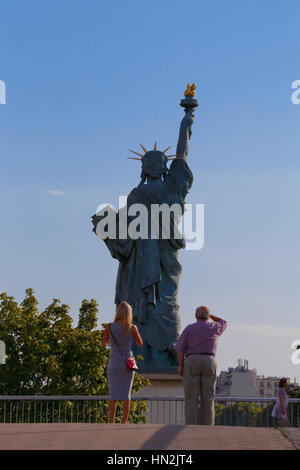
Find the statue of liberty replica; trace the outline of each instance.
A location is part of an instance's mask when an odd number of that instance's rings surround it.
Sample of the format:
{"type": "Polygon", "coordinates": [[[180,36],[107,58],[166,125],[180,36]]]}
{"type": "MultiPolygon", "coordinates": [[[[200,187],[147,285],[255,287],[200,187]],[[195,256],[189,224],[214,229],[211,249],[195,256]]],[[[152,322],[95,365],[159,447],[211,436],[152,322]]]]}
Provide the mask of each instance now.
{"type": "MultiPolygon", "coordinates": [[[[180,104],[186,111],[180,125],[179,136],[175,155],[167,155],[169,148],[159,151],[156,142],[152,151],[141,145],[143,153],[132,151],[135,157],[128,157],[141,162],[141,180],[138,186],[131,191],[127,199],[127,205],[116,214],[116,234],[107,236],[104,240],[113,258],[120,261],[116,283],[115,304],[126,301],[132,306],[134,322],[138,327],[144,343],[141,348],[135,347],[134,354],[142,356],[144,360],[138,360],[139,371],[154,373],[177,373],[177,356],[174,346],[180,332],[179,306],[177,300],[180,277],[182,268],[178,260],[178,250],[185,247],[184,237],[175,230],[178,224],[178,215],[171,213],[166,226],[166,221],[162,221],[162,213],[154,222],[153,207],[171,207],[175,204],[180,210],[179,219],[183,216],[185,199],[192,185],[193,175],[187,163],[192,126],[194,119],[194,111],[199,103],[194,99],[196,86],[189,83],[180,104]],[[143,235],[137,236],[124,235],[124,219],[127,229],[133,218],[131,208],[138,204],[147,210],[147,228],[143,227],[143,235]]],[[[98,235],[97,226],[104,217],[104,212],[93,215],[94,232],[98,235]]]]}

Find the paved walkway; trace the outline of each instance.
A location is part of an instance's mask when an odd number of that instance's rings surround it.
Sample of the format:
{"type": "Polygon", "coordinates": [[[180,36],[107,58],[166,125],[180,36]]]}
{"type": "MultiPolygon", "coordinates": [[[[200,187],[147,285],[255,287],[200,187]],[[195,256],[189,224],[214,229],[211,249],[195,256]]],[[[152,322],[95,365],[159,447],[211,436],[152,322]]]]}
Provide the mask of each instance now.
{"type": "Polygon", "coordinates": [[[295,428],[291,427],[289,428],[282,428],[282,431],[284,435],[294,446],[297,450],[300,450],[300,428],[295,428]]]}
{"type": "Polygon", "coordinates": [[[145,425],[99,424],[0,424],[0,450],[11,449],[15,450],[30,449],[50,449],[133,450],[143,449],[156,450],[221,450],[225,449],[244,450],[291,450],[296,449],[280,431],[269,428],[260,428],[192,426],[176,425],[161,425],[149,424],[145,425]]]}

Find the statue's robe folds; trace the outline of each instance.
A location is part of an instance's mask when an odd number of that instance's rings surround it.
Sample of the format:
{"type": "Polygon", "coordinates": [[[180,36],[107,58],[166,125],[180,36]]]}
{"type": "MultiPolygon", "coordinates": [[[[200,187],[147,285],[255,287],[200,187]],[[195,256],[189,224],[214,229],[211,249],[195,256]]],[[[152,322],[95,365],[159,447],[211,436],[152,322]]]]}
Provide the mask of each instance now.
{"type": "MultiPolygon", "coordinates": [[[[181,272],[181,266],[178,260],[178,249],[186,247],[183,237],[174,238],[174,231],[171,229],[171,237],[167,239],[140,239],[134,240],[129,237],[125,240],[107,238],[105,241],[113,257],[119,260],[119,266],[116,285],[115,303],[118,304],[122,301],[127,301],[132,305],[134,321],[137,325],[144,341],[149,346],[159,351],[172,350],[180,332],[180,326],[179,307],[177,303],[178,288],[181,272]]],[[[142,204],[148,209],[149,219],[149,232],[151,221],[151,204],[157,204],[180,205],[183,215],[185,198],[192,185],[193,175],[187,163],[182,159],[176,159],[171,164],[168,176],[165,181],[160,180],[143,184],[132,190],[127,199],[127,212],[132,204],[142,204]]],[[[128,216],[128,223],[132,220],[128,216]]],[[[117,218],[119,223],[120,213],[117,218]]]]}

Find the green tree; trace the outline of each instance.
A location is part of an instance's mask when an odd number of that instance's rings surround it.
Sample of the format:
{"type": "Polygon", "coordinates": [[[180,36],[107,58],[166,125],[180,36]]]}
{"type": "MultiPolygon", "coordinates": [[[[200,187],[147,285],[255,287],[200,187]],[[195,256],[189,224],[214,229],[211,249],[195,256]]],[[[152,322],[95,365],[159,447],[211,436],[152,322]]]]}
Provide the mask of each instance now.
{"type": "MultiPolygon", "coordinates": [[[[288,415],[291,425],[299,427],[300,425],[300,404],[298,403],[291,403],[291,401],[288,407],[288,415]]],[[[287,393],[289,397],[290,398],[300,398],[300,386],[296,386],[292,384],[288,386],[287,393]]]]}
{"type": "Polygon", "coordinates": [[[287,390],[287,393],[290,398],[300,398],[300,386],[289,386],[287,390]]]}
{"type": "MultiPolygon", "coordinates": [[[[73,327],[73,320],[69,313],[69,306],[56,299],[43,311],[39,313],[37,300],[32,289],[27,289],[25,298],[20,305],[5,293],[0,294],[0,339],[5,342],[7,358],[6,365],[0,365],[0,395],[95,395],[99,396],[108,395],[107,367],[109,358],[109,351],[101,346],[103,330],[97,329],[98,306],[95,299],[88,300],[84,299],[81,304],[77,326],[73,327]]],[[[134,422],[145,421],[144,414],[147,409],[145,402],[133,402],[129,421],[134,422]]],[[[149,382],[136,373],[132,391],[138,394],[149,382]]],[[[107,402],[99,415],[95,415],[95,408],[93,416],[101,421],[107,421],[107,402]]],[[[66,416],[71,413],[71,403],[64,403],[65,411],[66,416]]]]}
{"type": "Polygon", "coordinates": [[[226,404],[217,403],[215,407],[216,419],[216,424],[219,425],[245,426],[246,427],[265,427],[274,425],[271,415],[273,405],[270,405],[262,407],[252,402],[235,402],[226,404]]]}

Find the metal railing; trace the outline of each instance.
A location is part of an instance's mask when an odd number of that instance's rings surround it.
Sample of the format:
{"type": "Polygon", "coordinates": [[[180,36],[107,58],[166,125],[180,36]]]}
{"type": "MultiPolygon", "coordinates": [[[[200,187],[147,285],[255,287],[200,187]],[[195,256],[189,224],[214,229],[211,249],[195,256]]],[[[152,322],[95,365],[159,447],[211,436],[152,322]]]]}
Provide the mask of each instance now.
{"type": "MultiPolygon", "coordinates": [[[[108,423],[108,396],[0,396],[0,423],[108,423]]],[[[271,427],[275,424],[271,415],[274,404],[276,398],[242,397],[215,397],[215,425],[265,427],[271,427]]],[[[157,397],[139,396],[132,397],[130,422],[137,423],[164,424],[184,424],[184,397],[157,397]]],[[[300,427],[300,399],[289,399],[288,414],[290,425],[296,427],[300,427]]],[[[121,404],[119,403],[117,409],[117,422],[121,417],[121,404]]]]}

